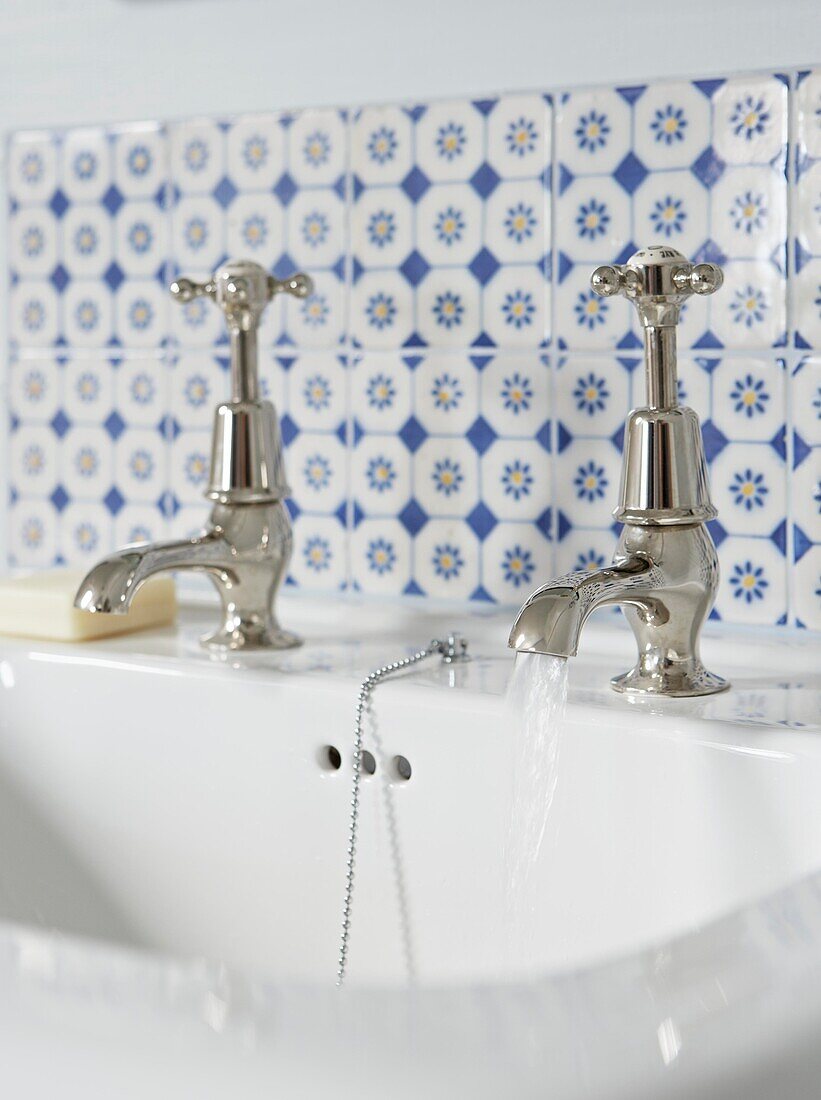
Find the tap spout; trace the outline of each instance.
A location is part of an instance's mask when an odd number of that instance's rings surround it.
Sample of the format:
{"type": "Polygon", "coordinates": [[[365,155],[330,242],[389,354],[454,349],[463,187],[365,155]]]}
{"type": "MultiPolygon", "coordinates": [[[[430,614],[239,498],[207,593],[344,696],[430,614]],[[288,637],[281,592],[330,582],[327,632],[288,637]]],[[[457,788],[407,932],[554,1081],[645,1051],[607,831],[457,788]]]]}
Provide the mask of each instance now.
{"type": "Polygon", "coordinates": [[[142,545],[130,545],[98,562],[83,579],[75,597],[74,606],[84,611],[111,614],[126,614],[137,591],[152,576],[159,573],[187,570],[222,570],[219,562],[227,556],[221,538],[213,531],[207,531],[193,538],[142,545]]]}
{"type": "MultiPolygon", "coordinates": [[[[583,626],[591,612],[600,606],[630,602],[655,603],[647,595],[657,581],[653,562],[640,557],[633,557],[597,570],[572,572],[542,586],[530,596],[518,614],[510,634],[509,646],[518,651],[569,657],[576,655],[583,626]]],[[[648,614],[658,613],[657,609],[647,606],[648,614]]]]}

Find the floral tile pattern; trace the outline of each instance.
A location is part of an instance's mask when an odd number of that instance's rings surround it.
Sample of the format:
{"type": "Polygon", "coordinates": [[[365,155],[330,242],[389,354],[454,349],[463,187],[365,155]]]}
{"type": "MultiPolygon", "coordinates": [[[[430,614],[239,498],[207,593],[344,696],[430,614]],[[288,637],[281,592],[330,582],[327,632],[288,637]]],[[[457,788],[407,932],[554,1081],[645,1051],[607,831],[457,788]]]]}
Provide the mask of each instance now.
{"type": "Polygon", "coordinates": [[[600,300],[589,288],[589,270],[600,263],[623,262],[641,244],[666,242],[693,258],[721,263],[726,274],[723,294],[684,311],[680,332],[680,345],[701,349],[765,349],[786,343],[787,77],[755,77],[668,83],[623,88],[573,91],[559,98],[556,119],[556,305],[558,346],[574,350],[630,348],[640,346],[633,310],[625,300],[600,300]]]}
{"type": "Polygon", "coordinates": [[[228,392],[227,340],[219,312],[203,298],[178,307],[166,291],[175,275],[206,276],[228,256],[248,255],[279,276],[305,268],[316,281],[312,297],[273,303],[260,332],[260,385],[279,410],[296,544],[288,583],[310,589],[352,588],[368,593],[518,604],[539,581],[566,570],[598,567],[613,554],[624,415],[645,399],[640,335],[628,302],[593,298],[587,284],[593,266],[625,260],[637,246],[661,241],[724,266],[726,285],[716,297],[687,304],[680,329],[680,397],[701,415],[718,519],[712,525],[724,577],[714,614],[727,622],[821,626],[821,331],[821,71],[520,94],[409,105],[313,110],[15,135],[9,143],[9,544],[12,564],[89,563],[124,542],[188,535],[203,524],[213,408],[228,392]]]}

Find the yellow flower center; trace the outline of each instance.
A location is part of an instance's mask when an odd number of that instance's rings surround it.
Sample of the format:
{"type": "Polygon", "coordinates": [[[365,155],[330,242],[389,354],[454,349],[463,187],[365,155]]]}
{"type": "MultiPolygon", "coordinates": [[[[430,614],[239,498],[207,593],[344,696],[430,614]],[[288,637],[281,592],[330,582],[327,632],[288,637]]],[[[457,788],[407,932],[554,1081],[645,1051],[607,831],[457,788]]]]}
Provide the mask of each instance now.
{"type": "Polygon", "coordinates": [[[587,129],[587,136],[590,138],[595,138],[599,136],[600,130],[599,124],[595,122],[589,122],[587,129]]]}
{"type": "Polygon", "coordinates": [[[522,562],[520,558],[516,557],[511,560],[509,564],[511,571],[517,573],[521,571],[522,567],[522,562]]]}
{"type": "Polygon", "coordinates": [[[677,118],[671,117],[665,120],[664,129],[666,133],[670,134],[675,133],[678,127],[678,123],[677,118]]]}
{"type": "Polygon", "coordinates": [[[585,224],[588,229],[594,229],[598,226],[599,219],[597,214],[592,212],[587,215],[585,220],[585,224]]]}
{"type": "Polygon", "coordinates": [[[742,495],[748,497],[752,495],[754,491],[754,487],[750,481],[744,483],[741,487],[741,491],[742,495]]]}
{"type": "Polygon", "coordinates": [[[597,484],[597,480],[595,476],[589,473],[585,480],[585,487],[590,490],[595,489],[597,484]]]}
{"type": "Polygon", "coordinates": [[[597,391],[594,387],[590,386],[585,390],[585,396],[587,400],[591,401],[595,400],[598,395],[597,391]]]}
{"type": "Polygon", "coordinates": [[[742,399],[744,404],[748,406],[752,405],[756,402],[756,397],[755,393],[751,390],[747,390],[743,395],[742,399]]]}
{"type": "Polygon", "coordinates": [[[755,586],[755,579],[752,574],[747,573],[742,580],[742,584],[744,588],[749,589],[755,586]]]}
{"type": "Polygon", "coordinates": [[[590,316],[597,314],[599,308],[597,300],[589,300],[586,306],[586,311],[590,316]]]}
{"type": "Polygon", "coordinates": [[[757,124],[758,120],[758,116],[755,111],[751,111],[744,117],[744,125],[751,129],[757,124]]]}

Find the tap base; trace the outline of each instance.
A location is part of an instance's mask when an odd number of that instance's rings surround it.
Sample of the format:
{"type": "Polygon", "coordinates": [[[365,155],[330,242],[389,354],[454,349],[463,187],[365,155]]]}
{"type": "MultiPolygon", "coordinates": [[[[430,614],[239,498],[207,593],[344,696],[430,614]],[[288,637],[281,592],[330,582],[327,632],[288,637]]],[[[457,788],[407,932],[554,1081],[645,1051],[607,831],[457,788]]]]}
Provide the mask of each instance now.
{"type": "Polygon", "coordinates": [[[200,643],[204,648],[219,652],[246,652],[264,650],[283,650],[297,647],[302,644],[302,639],[297,635],[275,626],[262,629],[246,629],[227,625],[212,633],[201,638],[200,643]]]}
{"type": "Polygon", "coordinates": [[[611,679],[611,686],[618,693],[632,695],[649,695],[679,698],[711,695],[728,690],[731,685],[727,680],[708,671],[699,661],[688,661],[674,665],[670,665],[661,670],[657,668],[650,670],[638,664],[628,672],[611,679]]]}

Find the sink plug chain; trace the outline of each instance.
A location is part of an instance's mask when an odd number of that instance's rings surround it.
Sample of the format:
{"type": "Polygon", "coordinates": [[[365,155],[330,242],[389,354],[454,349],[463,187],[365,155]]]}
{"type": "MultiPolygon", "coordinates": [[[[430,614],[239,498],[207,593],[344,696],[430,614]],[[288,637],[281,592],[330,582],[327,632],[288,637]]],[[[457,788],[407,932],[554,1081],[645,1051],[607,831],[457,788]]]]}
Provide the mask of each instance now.
{"type": "Polygon", "coordinates": [[[363,680],[358,693],[355,714],[353,768],[346,867],[346,879],[336,985],[341,988],[344,981],[347,965],[354,881],[362,765],[362,752],[364,717],[375,689],[385,679],[414,665],[431,656],[440,655],[444,663],[450,663],[467,658],[467,640],[456,634],[450,634],[443,640],[434,639],[428,645],[409,656],[385,665],[373,671],[363,680]]]}

